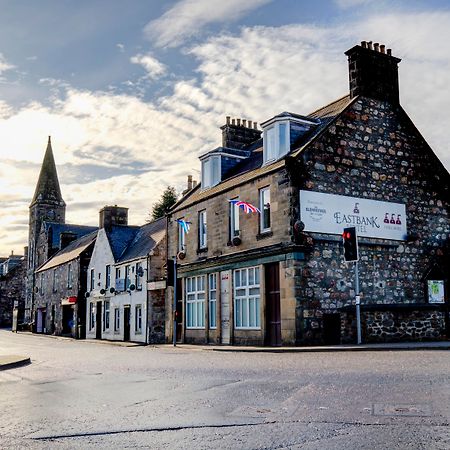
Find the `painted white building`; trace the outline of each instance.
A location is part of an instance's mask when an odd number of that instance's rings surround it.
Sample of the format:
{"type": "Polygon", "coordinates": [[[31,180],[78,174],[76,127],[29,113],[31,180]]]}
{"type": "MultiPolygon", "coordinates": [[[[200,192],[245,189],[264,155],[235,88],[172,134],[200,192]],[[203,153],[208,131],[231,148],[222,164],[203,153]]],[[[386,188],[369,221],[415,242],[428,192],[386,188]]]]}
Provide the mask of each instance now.
{"type": "MultiPolygon", "coordinates": [[[[87,300],[86,317],[87,329],[86,338],[139,342],[162,342],[164,331],[158,332],[159,315],[158,298],[147,290],[148,284],[154,273],[161,275],[165,258],[165,218],[139,227],[126,226],[126,221],[115,220],[114,215],[127,209],[116,207],[104,207],[110,210],[113,219],[102,220],[101,213],[100,227],[87,274],[87,300]]],[[[164,307],[161,321],[164,325],[164,307]]]]}

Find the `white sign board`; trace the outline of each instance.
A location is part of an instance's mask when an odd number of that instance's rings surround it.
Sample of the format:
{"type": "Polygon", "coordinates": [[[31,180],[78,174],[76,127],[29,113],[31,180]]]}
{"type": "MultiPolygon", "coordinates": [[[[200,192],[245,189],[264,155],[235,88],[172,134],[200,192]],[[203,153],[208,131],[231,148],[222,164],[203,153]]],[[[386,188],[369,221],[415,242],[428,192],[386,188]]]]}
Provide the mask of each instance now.
{"type": "Polygon", "coordinates": [[[428,293],[429,303],[444,303],[445,301],[444,288],[444,281],[442,280],[428,280],[428,293]]]}
{"type": "Polygon", "coordinates": [[[342,234],[344,227],[356,227],[358,236],[397,240],[405,240],[407,232],[406,221],[406,209],[404,204],[379,201],[300,190],[300,209],[301,219],[305,226],[305,231],[329,234],[342,234]]]}

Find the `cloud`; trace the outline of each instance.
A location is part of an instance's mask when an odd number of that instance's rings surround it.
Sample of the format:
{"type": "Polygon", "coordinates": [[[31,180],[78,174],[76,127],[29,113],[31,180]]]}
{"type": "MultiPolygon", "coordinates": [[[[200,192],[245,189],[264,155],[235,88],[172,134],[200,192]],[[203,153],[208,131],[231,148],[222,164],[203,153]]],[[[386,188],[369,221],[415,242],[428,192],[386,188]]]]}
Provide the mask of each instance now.
{"type": "Polygon", "coordinates": [[[124,48],[125,48],[124,44],[120,43],[117,43],[116,46],[119,50],[120,52],[124,52],[124,48]]]}
{"type": "Polygon", "coordinates": [[[130,58],[130,62],[134,64],[138,64],[142,66],[146,70],[148,78],[152,79],[156,79],[166,74],[167,70],[167,66],[165,65],[149,54],[143,55],[144,54],[139,54],[130,58]]]}
{"type": "Polygon", "coordinates": [[[0,255],[8,253],[13,247],[18,254],[22,246],[12,246],[20,236],[25,246],[27,237],[25,229],[16,229],[17,217],[27,217],[29,203],[33,194],[46,145],[47,135],[51,134],[54,152],[69,222],[96,225],[99,209],[106,204],[117,204],[129,207],[130,224],[142,224],[166,186],[173,183],[180,192],[185,186],[187,173],[199,174],[199,155],[219,145],[221,141],[219,126],[223,125],[226,114],[260,122],[282,111],[306,114],[348,92],[347,60],[343,52],[363,39],[381,42],[392,48],[394,55],[404,58],[399,67],[401,103],[446,167],[450,168],[450,138],[447,132],[448,113],[450,102],[450,48],[440,44],[450,39],[450,13],[396,14],[371,16],[364,21],[324,27],[301,25],[244,28],[236,35],[219,35],[191,48],[186,55],[193,59],[196,69],[191,79],[173,80],[169,94],[147,102],[139,97],[108,92],[83,90],[62,84],[57,94],[45,105],[35,101],[15,111],[5,102],[0,102],[0,192],[10,193],[0,214],[0,229],[5,230],[8,237],[0,241],[0,255]]]}
{"type": "Polygon", "coordinates": [[[2,53],[0,53],[0,74],[5,71],[15,68],[15,66],[7,62],[2,53]]]}
{"type": "Polygon", "coordinates": [[[244,16],[254,9],[270,2],[272,0],[229,0],[225,1],[219,0],[181,0],[159,18],[148,23],[144,29],[144,33],[156,46],[163,47],[175,47],[183,43],[186,39],[196,35],[206,26],[213,23],[230,22],[234,21],[244,16]]]}
{"type": "Polygon", "coordinates": [[[372,3],[376,0],[334,0],[334,1],[340,8],[345,9],[352,8],[358,6],[366,5],[367,4],[372,3]]]}

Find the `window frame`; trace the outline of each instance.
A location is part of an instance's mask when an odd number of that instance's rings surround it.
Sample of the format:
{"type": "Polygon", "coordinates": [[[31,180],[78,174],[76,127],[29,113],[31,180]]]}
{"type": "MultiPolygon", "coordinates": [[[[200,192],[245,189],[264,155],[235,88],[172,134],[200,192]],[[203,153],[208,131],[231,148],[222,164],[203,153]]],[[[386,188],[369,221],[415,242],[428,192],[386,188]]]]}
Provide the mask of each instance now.
{"type": "Polygon", "coordinates": [[[206,249],[207,247],[207,216],[206,209],[199,211],[198,216],[198,235],[199,249],[206,249]]]}
{"type": "Polygon", "coordinates": [[[72,270],[72,264],[70,263],[68,264],[67,279],[67,289],[72,289],[73,285],[72,270]]]}
{"type": "Polygon", "coordinates": [[[137,304],[135,307],[135,333],[138,334],[142,334],[142,306],[141,304],[137,304]]]}
{"type": "Polygon", "coordinates": [[[53,293],[57,292],[57,284],[56,282],[57,278],[56,273],[57,275],[57,270],[58,269],[54,268],[52,274],[52,291],[53,293]]]}
{"type": "Polygon", "coordinates": [[[234,313],[234,328],[237,330],[261,330],[261,283],[260,279],[261,275],[261,270],[260,266],[254,266],[233,270],[233,291],[234,313]],[[254,304],[254,324],[251,320],[251,315],[252,301],[254,304]],[[253,270],[253,284],[250,284],[250,274],[253,270]],[[258,289],[258,294],[250,294],[252,289],[258,289]],[[238,294],[238,291],[244,291],[244,295],[238,294]],[[242,273],[245,273],[245,277],[242,277],[242,273]],[[245,284],[242,283],[243,279],[245,279],[245,284]],[[246,317],[244,314],[244,307],[245,309],[246,317]],[[246,320],[244,324],[244,319],[246,320]]]}
{"type": "Polygon", "coordinates": [[[201,162],[201,185],[202,189],[206,189],[214,186],[218,184],[221,180],[221,175],[222,165],[221,156],[216,154],[217,155],[211,155],[205,158],[201,162]],[[215,167],[216,171],[213,171],[215,167]]]}
{"type": "Polygon", "coordinates": [[[107,264],[105,268],[105,289],[106,289],[110,288],[111,284],[111,265],[107,264]]]}
{"type": "Polygon", "coordinates": [[[271,231],[271,207],[270,190],[270,186],[266,186],[266,187],[259,189],[259,200],[260,218],[259,223],[260,229],[260,233],[266,233],[271,231]],[[269,204],[268,211],[268,226],[265,226],[264,220],[265,218],[264,212],[265,210],[264,195],[267,191],[268,195],[268,206],[269,204]]]}
{"type": "Polygon", "coordinates": [[[217,329],[217,273],[208,274],[208,321],[209,329],[217,329]]]}
{"type": "Polygon", "coordinates": [[[128,290],[131,283],[131,266],[129,265],[125,265],[125,271],[124,286],[124,290],[126,291],[128,290]]]}
{"type": "MultiPolygon", "coordinates": [[[[239,210],[240,208],[235,204],[231,202],[229,204],[229,237],[230,241],[235,237],[240,236],[239,210]]],[[[231,200],[239,200],[239,196],[235,198],[231,200]]]]}
{"type": "Polygon", "coordinates": [[[119,333],[120,331],[120,307],[115,307],[114,310],[114,331],[115,333],[119,333]]]}
{"type": "MultiPolygon", "coordinates": [[[[135,266],[135,282],[136,290],[142,290],[143,284],[142,280],[143,276],[144,275],[140,276],[138,274],[139,272],[139,268],[143,268],[142,262],[137,262],[135,266]]],[[[143,272],[144,274],[144,269],[143,272]]]]}
{"type": "Polygon", "coordinates": [[[205,312],[206,290],[206,275],[197,275],[199,276],[187,277],[185,279],[185,293],[186,315],[186,329],[205,329],[205,312]],[[201,280],[200,287],[202,289],[198,289],[199,285],[199,280],[201,280]],[[189,289],[195,286],[195,289],[189,289]]]}
{"type": "Polygon", "coordinates": [[[288,153],[290,150],[290,120],[280,120],[282,121],[277,121],[266,127],[263,132],[263,164],[268,164],[277,160],[288,153]],[[281,141],[281,127],[286,127],[283,134],[284,148],[282,148],[281,141]],[[270,147],[272,136],[268,136],[273,130],[273,148],[270,147]]]}
{"type": "Polygon", "coordinates": [[[110,326],[110,302],[109,300],[105,300],[103,306],[103,316],[104,314],[103,321],[103,331],[109,330],[110,326]]]}
{"type": "Polygon", "coordinates": [[[89,329],[92,330],[94,329],[95,325],[95,309],[94,302],[90,302],[89,305],[90,305],[89,310],[90,317],[89,320],[89,329]]]}
{"type": "MultiPolygon", "coordinates": [[[[178,231],[178,252],[185,251],[186,249],[186,243],[185,234],[186,234],[182,225],[177,221],[178,231]]],[[[184,220],[184,218],[182,217],[178,219],[177,220],[184,220]]]]}
{"type": "Polygon", "coordinates": [[[90,291],[93,291],[95,287],[95,270],[96,269],[92,268],[90,270],[90,291]]]}

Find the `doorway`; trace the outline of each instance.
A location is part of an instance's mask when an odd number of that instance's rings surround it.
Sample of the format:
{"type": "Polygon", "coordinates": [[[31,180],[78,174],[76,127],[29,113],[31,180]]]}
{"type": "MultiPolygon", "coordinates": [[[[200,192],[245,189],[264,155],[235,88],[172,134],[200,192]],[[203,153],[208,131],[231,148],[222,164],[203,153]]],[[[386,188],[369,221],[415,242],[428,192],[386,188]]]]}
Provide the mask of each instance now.
{"type": "Polygon", "coordinates": [[[325,345],[339,345],[341,342],[341,318],[339,313],[333,313],[329,314],[323,314],[323,340],[325,345]]]}
{"type": "Polygon", "coordinates": [[[281,320],[280,297],[280,287],[279,264],[278,262],[265,265],[265,289],[266,311],[266,345],[271,346],[281,346],[282,342],[281,337],[281,320]]]}
{"type": "Polygon", "coordinates": [[[130,339],[130,305],[126,305],[128,306],[124,306],[124,341],[129,341],[130,339]]]}
{"type": "Polygon", "coordinates": [[[231,340],[230,315],[230,301],[231,271],[224,271],[220,273],[220,306],[221,328],[221,343],[226,345],[230,344],[231,340]]]}
{"type": "Polygon", "coordinates": [[[72,334],[72,330],[74,313],[73,306],[68,305],[64,305],[63,307],[62,305],[62,313],[63,311],[62,318],[62,334],[65,335],[70,335],[72,334]]]}
{"type": "Polygon", "coordinates": [[[102,339],[102,302],[97,302],[96,313],[96,339],[102,339]]]}
{"type": "Polygon", "coordinates": [[[36,333],[45,333],[46,331],[45,327],[46,317],[46,310],[41,308],[38,308],[36,312],[36,333]]]}
{"type": "Polygon", "coordinates": [[[178,278],[176,281],[177,285],[177,290],[176,313],[176,319],[177,323],[176,334],[176,342],[182,342],[183,322],[183,304],[182,279],[178,278]]]}

